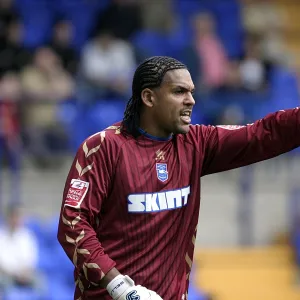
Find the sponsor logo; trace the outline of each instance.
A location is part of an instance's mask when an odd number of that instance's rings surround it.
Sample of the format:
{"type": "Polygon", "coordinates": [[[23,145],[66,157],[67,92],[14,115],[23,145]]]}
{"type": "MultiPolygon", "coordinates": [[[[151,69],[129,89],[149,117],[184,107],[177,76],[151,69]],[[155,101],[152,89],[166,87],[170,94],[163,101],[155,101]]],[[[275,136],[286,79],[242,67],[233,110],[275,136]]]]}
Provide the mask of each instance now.
{"type": "Polygon", "coordinates": [[[138,291],[134,290],[130,292],[126,295],[126,300],[140,300],[140,296],[136,294],[138,293],[136,292],[138,291]]]}
{"type": "Polygon", "coordinates": [[[88,190],[89,184],[88,182],[83,181],[76,179],[72,179],[70,185],[65,201],[65,206],[71,206],[69,207],[79,208],[81,203],[83,200],[88,190]]]}
{"type": "Polygon", "coordinates": [[[165,163],[156,163],[156,167],[157,177],[160,181],[165,182],[168,178],[167,164],[165,163]]]}
{"type": "Polygon", "coordinates": [[[128,199],[128,213],[140,213],[157,212],[166,210],[170,210],[180,208],[188,204],[188,198],[190,194],[190,186],[175,190],[154,193],[132,194],[128,196],[127,201],[128,199]]]}
{"type": "Polygon", "coordinates": [[[113,290],[112,288],[111,295],[112,297],[114,293],[121,287],[126,283],[122,280],[113,290]]]}

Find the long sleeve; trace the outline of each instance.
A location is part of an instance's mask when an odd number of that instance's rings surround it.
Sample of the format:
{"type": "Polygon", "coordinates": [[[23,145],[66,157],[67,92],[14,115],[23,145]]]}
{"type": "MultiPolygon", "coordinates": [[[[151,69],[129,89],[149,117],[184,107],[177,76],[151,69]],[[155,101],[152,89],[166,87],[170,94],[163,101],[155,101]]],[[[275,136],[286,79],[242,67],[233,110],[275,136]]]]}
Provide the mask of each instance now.
{"type": "Polygon", "coordinates": [[[300,145],[300,112],[299,108],[295,108],[270,114],[252,124],[244,126],[201,126],[199,134],[205,142],[202,146],[205,154],[205,158],[203,167],[202,176],[214,173],[232,169],[248,165],[253,163],[271,158],[292,150],[300,145]]]}
{"type": "Polygon", "coordinates": [[[101,208],[109,193],[113,171],[113,165],[111,157],[112,152],[110,148],[109,143],[105,137],[105,131],[94,135],[85,141],[78,151],[66,181],[63,197],[58,233],[58,239],[64,250],[75,266],[76,277],[78,286],[82,290],[92,285],[96,286],[106,273],[114,267],[115,263],[106,253],[97,237],[96,231],[101,225],[101,208]]]}

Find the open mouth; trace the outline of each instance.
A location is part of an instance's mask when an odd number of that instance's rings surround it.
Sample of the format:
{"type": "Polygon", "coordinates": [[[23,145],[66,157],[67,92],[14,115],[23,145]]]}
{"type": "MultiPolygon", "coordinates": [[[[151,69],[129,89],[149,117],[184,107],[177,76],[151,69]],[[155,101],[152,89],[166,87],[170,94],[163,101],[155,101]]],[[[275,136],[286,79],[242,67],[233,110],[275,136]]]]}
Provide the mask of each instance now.
{"type": "Polygon", "coordinates": [[[181,121],[186,124],[190,124],[191,122],[191,115],[192,111],[190,110],[185,110],[181,112],[180,117],[181,121]]]}

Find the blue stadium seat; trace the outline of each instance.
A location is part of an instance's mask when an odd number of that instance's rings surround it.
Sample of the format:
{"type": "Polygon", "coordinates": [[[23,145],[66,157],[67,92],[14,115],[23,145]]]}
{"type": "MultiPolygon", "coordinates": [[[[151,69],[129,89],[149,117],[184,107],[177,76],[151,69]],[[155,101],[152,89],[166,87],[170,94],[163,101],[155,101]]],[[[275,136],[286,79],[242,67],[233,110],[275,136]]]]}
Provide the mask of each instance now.
{"type": "Polygon", "coordinates": [[[271,81],[272,97],[274,102],[272,107],[277,110],[281,109],[292,108],[300,105],[300,101],[299,93],[298,80],[297,75],[291,71],[287,69],[278,67],[273,70],[271,77],[271,81]],[[275,108],[273,105],[276,105],[275,108]]]}
{"type": "MultiPolygon", "coordinates": [[[[261,118],[270,113],[280,110],[288,109],[298,107],[300,104],[300,99],[298,79],[296,74],[292,71],[286,68],[276,67],[271,73],[270,80],[270,84],[271,94],[269,100],[261,103],[256,109],[257,118],[261,118]]],[[[300,153],[300,149],[299,147],[287,153],[291,157],[300,153]]]]}
{"type": "Polygon", "coordinates": [[[107,7],[111,1],[112,0],[100,0],[102,1],[95,0],[91,0],[87,1],[83,0],[52,0],[52,2],[54,2],[56,7],[66,7],[70,5],[75,5],[80,6],[78,5],[83,5],[87,4],[92,6],[96,8],[97,9],[101,10],[107,7]]]}
{"type": "Polygon", "coordinates": [[[192,118],[192,124],[204,124],[205,122],[205,121],[202,110],[201,109],[199,106],[200,105],[195,105],[194,109],[193,107],[192,118]]]}
{"type": "Polygon", "coordinates": [[[75,288],[73,287],[67,286],[59,281],[55,279],[54,279],[49,282],[49,288],[47,294],[47,296],[41,300],[73,300],[74,298],[74,292],[75,288]]]}
{"type": "Polygon", "coordinates": [[[67,127],[72,127],[77,115],[77,110],[76,101],[73,99],[69,100],[67,100],[59,103],[57,106],[57,110],[56,115],[57,121],[67,127]]]}
{"type": "Polygon", "coordinates": [[[24,44],[26,47],[33,48],[40,46],[48,42],[51,36],[54,14],[53,3],[49,0],[38,1],[32,0],[16,0],[16,6],[18,11],[24,23],[24,44]]]}
{"type": "Polygon", "coordinates": [[[269,101],[262,103],[257,109],[257,113],[258,117],[262,117],[269,113],[277,111],[283,109],[293,108],[299,106],[300,102],[298,83],[297,76],[291,71],[284,68],[276,68],[271,72],[270,85],[271,93],[269,101]]]}
{"type": "Polygon", "coordinates": [[[39,249],[38,269],[41,272],[47,276],[56,272],[54,271],[59,267],[58,263],[53,255],[53,253],[52,249],[45,246],[44,246],[39,249]]]}
{"type": "Polygon", "coordinates": [[[39,246],[39,247],[43,247],[46,243],[46,238],[45,234],[44,225],[39,218],[38,218],[31,216],[32,217],[27,217],[24,222],[24,226],[30,230],[35,236],[37,239],[39,246]]]}
{"type": "Polygon", "coordinates": [[[76,151],[81,142],[87,137],[85,133],[86,132],[84,118],[85,120],[85,111],[81,111],[81,110],[78,106],[75,99],[71,99],[60,103],[57,106],[56,116],[58,123],[62,124],[62,125],[69,140],[69,147],[71,151],[76,151]]]}
{"type": "Polygon", "coordinates": [[[192,31],[189,20],[187,20],[183,18],[179,18],[177,24],[176,28],[174,28],[172,32],[170,32],[167,38],[167,40],[168,50],[166,51],[168,55],[177,59],[181,60],[181,55],[183,50],[191,45],[193,36],[192,31]]]}
{"type": "Polygon", "coordinates": [[[44,225],[45,229],[45,239],[48,247],[51,248],[55,245],[56,245],[57,239],[58,224],[59,220],[59,216],[54,216],[44,225]]]}
{"type": "Polygon", "coordinates": [[[189,287],[188,294],[188,299],[191,300],[208,300],[208,299],[207,295],[202,292],[202,291],[198,289],[191,283],[189,287]]]}
{"type": "Polygon", "coordinates": [[[244,31],[242,22],[241,11],[241,5],[235,0],[216,0],[210,2],[210,9],[216,19],[217,23],[217,27],[218,33],[223,42],[228,55],[230,57],[236,58],[241,56],[243,52],[243,45],[244,31]]]}
{"type": "Polygon", "coordinates": [[[86,120],[89,124],[89,134],[92,134],[96,132],[100,131],[113,124],[117,122],[122,120],[125,108],[126,103],[122,100],[117,99],[113,100],[112,98],[108,100],[102,100],[96,103],[89,111],[87,120],[86,120]]]}
{"type": "Polygon", "coordinates": [[[104,129],[112,124],[122,120],[125,108],[125,103],[123,99],[100,99],[99,101],[89,107],[74,101],[67,101],[58,105],[57,116],[58,120],[62,123],[68,136],[70,137],[70,148],[75,152],[80,145],[88,136],[104,129]]]}
{"type": "Polygon", "coordinates": [[[58,221],[58,217],[56,216],[45,224],[45,234],[47,241],[46,246],[41,249],[40,262],[40,268],[44,273],[52,286],[53,278],[61,285],[64,285],[65,287],[69,287],[74,285],[73,272],[74,268],[73,265],[62,248],[57,239],[58,221]]]}
{"type": "Polygon", "coordinates": [[[195,275],[195,267],[193,267],[190,276],[190,282],[188,292],[188,299],[191,300],[208,300],[207,294],[204,293],[200,288],[196,286],[193,279],[195,275]]]}
{"type": "Polygon", "coordinates": [[[39,269],[45,276],[46,281],[51,285],[53,284],[54,278],[57,283],[66,287],[73,287],[74,283],[74,279],[73,275],[74,271],[74,267],[72,263],[66,254],[61,246],[56,239],[53,243],[54,245],[48,248],[41,252],[41,256],[39,265],[39,269]]]}
{"type": "Polygon", "coordinates": [[[2,299],[5,300],[41,300],[41,296],[40,293],[34,290],[29,288],[13,287],[9,289],[8,289],[5,291],[2,299]]]}
{"type": "Polygon", "coordinates": [[[71,0],[54,0],[55,5],[57,12],[57,14],[71,21],[74,28],[74,34],[73,45],[76,50],[80,51],[85,43],[88,39],[90,35],[92,29],[95,24],[96,18],[98,13],[100,9],[104,7],[105,1],[103,5],[99,6],[98,2],[103,2],[101,1],[93,1],[71,0]]]}
{"type": "Polygon", "coordinates": [[[201,12],[210,12],[215,17],[217,25],[217,31],[223,43],[229,57],[237,58],[241,56],[243,52],[243,42],[244,32],[241,17],[240,4],[235,0],[216,0],[212,1],[204,0],[200,1],[188,0],[176,0],[174,3],[174,9],[179,18],[179,21],[187,31],[190,26],[190,18],[195,14],[201,12]]]}
{"type": "Polygon", "coordinates": [[[168,55],[169,47],[168,41],[168,37],[166,35],[156,32],[148,30],[142,30],[135,34],[134,35],[131,39],[131,41],[135,47],[137,51],[142,58],[142,60],[150,56],[163,55],[168,55]]]}
{"type": "Polygon", "coordinates": [[[300,265],[300,232],[298,231],[295,235],[294,240],[296,251],[296,261],[299,267],[300,265]]]}
{"type": "Polygon", "coordinates": [[[209,8],[209,4],[210,2],[206,0],[202,1],[188,0],[174,0],[173,3],[174,12],[180,17],[186,19],[190,17],[192,15],[199,12],[203,11],[207,11],[209,8]]]}

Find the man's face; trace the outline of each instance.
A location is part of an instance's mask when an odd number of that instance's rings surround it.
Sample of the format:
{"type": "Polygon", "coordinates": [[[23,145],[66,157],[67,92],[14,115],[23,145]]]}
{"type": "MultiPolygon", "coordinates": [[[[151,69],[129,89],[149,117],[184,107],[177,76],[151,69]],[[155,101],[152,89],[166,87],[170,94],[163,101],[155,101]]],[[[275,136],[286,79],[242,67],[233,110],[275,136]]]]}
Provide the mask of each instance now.
{"type": "Polygon", "coordinates": [[[156,127],[156,132],[161,136],[169,136],[172,132],[173,134],[186,133],[189,131],[189,126],[191,122],[191,115],[193,107],[195,103],[193,96],[194,86],[191,76],[188,70],[184,69],[178,69],[166,72],[160,87],[153,89],[153,106],[151,110],[156,127]]]}

